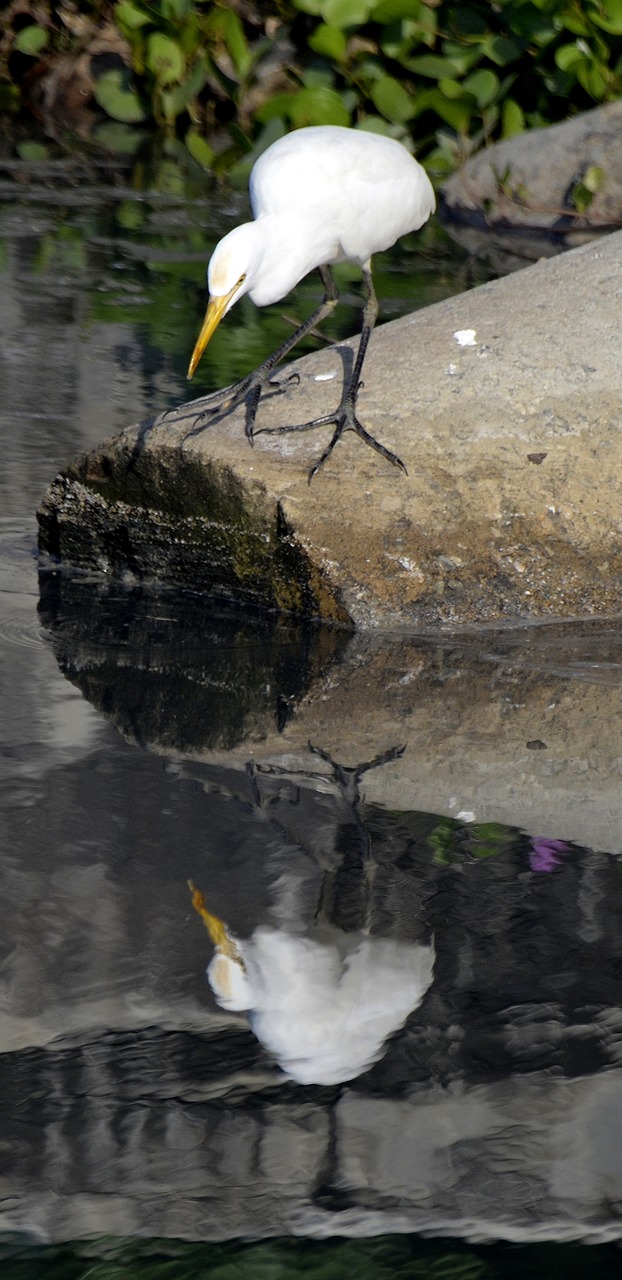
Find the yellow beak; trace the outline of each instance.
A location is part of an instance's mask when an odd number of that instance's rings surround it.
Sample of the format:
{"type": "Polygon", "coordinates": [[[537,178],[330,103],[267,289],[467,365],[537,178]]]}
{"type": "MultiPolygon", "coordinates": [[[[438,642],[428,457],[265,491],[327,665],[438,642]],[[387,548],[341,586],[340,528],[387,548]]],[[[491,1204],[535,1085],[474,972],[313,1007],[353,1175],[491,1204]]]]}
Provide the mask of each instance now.
{"type": "Polygon", "coordinates": [[[210,297],[203,324],[194,348],[190,362],[187,375],[188,381],[192,378],[201,357],[214,332],[226,311],[232,297],[239,287],[239,281],[228,294],[216,297],[210,297]]]}
{"type": "Polygon", "coordinates": [[[224,955],[233,960],[242,963],[239,952],[223,921],[209,912],[206,907],[204,895],[201,890],[197,889],[192,882],[188,880],[188,887],[192,895],[192,905],[201,917],[213,943],[224,955]]]}

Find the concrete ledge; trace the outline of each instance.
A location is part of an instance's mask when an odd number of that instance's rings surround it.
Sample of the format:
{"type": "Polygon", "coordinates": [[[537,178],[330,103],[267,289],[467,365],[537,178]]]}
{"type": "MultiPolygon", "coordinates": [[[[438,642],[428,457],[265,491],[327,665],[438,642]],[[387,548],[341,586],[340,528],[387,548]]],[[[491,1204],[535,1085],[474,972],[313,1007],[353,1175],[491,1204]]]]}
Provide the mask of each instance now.
{"type": "MultiPolygon", "coordinates": [[[[306,473],[325,445],[330,429],[282,437],[259,436],[252,452],[243,435],[243,415],[236,413],[194,436],[175,414],[129,430],[68,467],[53,483],[39,511],[42,549],[72,564],[157,581],[361,628],[452,626],[499,620],[612,615],[622,611],[622,564],[619,483],[622,467],[620,340],[622,329],[622,232],[382,327],[374,337],[365,367],[359,414],[372,433],[402,456],[410,474],[405,478],[353,436],[347,436],[309,488],[306,473]]],[[[348,345],[297,361],[300,383],[260,406],[259,426],[300,422],[335,406],[348,345]]]]}

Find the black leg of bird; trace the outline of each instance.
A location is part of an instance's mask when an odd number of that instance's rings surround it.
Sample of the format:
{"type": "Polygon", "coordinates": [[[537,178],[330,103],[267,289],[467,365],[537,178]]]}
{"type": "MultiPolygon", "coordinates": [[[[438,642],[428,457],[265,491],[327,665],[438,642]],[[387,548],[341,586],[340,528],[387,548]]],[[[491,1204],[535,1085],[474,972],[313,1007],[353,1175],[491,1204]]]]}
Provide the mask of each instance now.
{"type": "Polygon", "coordinates": [[[319,271],[324,287],[324,295],[321,303],[307,320],[302,323],[256,370],[231,386],[184,404],[162,416],[171,425],[191,420],[193,425],[188,435],[200,434],[209,424],[209,419],[217,419],[229,413],[241,403],[246,402],[246,415],[245,432],[249,443],[253,445],[255,418],[260,397],[266,387],[272,386],[279,392],[285,391],[293,379],[298,381],[298,375],[292,375],[275,384],[271,380],[271,376],[279,364],[304,337],[331,314],[338,302],[339,296],[335,282],[328,268],[320,266],[319,271]]]}
{"type": "Polygon", "coordinates": [[[407,469],[399,457],[372,436],[360,422],[356,415],[357,396],[361,386],[361,373],[369,341],[378,313],[378,304],[373,284],[370,263],[363,268],[363,283],[366,296],[363,314],[362,330],[353,369],[349,377],[345,378],[341,400],[336,410],[303,423],[274,428],[260,428],[255,434],[282,434],[312,430],[323,425],[334,424],[335,429],[328,445],[318,460],[309,471],[309,483],[330,456],[345,430],[352,430],[368,445],[388,461],[407,474],[407,469]]]}

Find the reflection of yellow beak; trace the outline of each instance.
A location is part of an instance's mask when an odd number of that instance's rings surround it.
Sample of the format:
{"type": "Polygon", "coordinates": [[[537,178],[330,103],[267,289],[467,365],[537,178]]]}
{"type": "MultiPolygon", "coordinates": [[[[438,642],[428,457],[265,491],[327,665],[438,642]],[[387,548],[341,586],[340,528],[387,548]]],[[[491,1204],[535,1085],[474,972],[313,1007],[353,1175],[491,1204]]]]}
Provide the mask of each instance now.
{"type": "Polygon", "coordinates": [[[203,324],[194,348],[190,362],[187,375],[188,381],[192,378],[203,352],[226,311],[232,297],[239,288],[239,282],[237,282],[233,289],[226,295],[215,297],[210,297],[203,324]]]}
{"type": "Polygon", "coordinates": [[[202,919],[213,943],[225,955],[243,966],[240,954],[234,941],[228,933],[226,925],[217,917],[211,914],[207,909],[203,892],[195,887],[192,881],[188,881],[188,887],[192,895],[192,905],[202,919]]]}

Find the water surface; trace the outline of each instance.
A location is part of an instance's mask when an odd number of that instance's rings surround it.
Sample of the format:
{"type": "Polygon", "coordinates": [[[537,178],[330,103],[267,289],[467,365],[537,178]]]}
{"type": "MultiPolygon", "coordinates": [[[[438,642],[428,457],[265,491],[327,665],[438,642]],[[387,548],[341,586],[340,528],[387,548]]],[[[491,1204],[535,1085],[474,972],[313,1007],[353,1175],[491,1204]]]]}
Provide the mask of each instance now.
{"type": "MultiPolygon", "coordinates": [[[[4,704],[0,814],[3,835],[0,1018],[3,1176],[0,1223],[9,1277],[208,1274],[481,1276],[613,1274],[622,1209],[621,1048],[620,646],[617,626],[553,627],[458,637],[365,638],[64,571],[36,564],[34,510],[58,467],[103,437],[186,397],[185,368],[204,306],[204,266],[214,241],[243,211],[243,196],[184,182],[171,164],[152,175],[146,190],[128,170],[92,174],[72,161],[6,174],[0,189],[3,468],[0,474],[0,674],[4,704]],[[192,905],[188,880],[203,894],[203,920],[192,905]]],[[[476,282],[489,271],[431,227],[377,264],[384,319],[476,282]]],[[[286,303],[259,313],[248,302],[210,344],[196,393],[240,375],[282,339],[286,315],[307,315],[318,295],[311,279],[286,303]]],[[[341,278],[346,301],[327,329],[333,339],[353,332],[360,319],[358,284],[346,269],[341,278]]]]}

